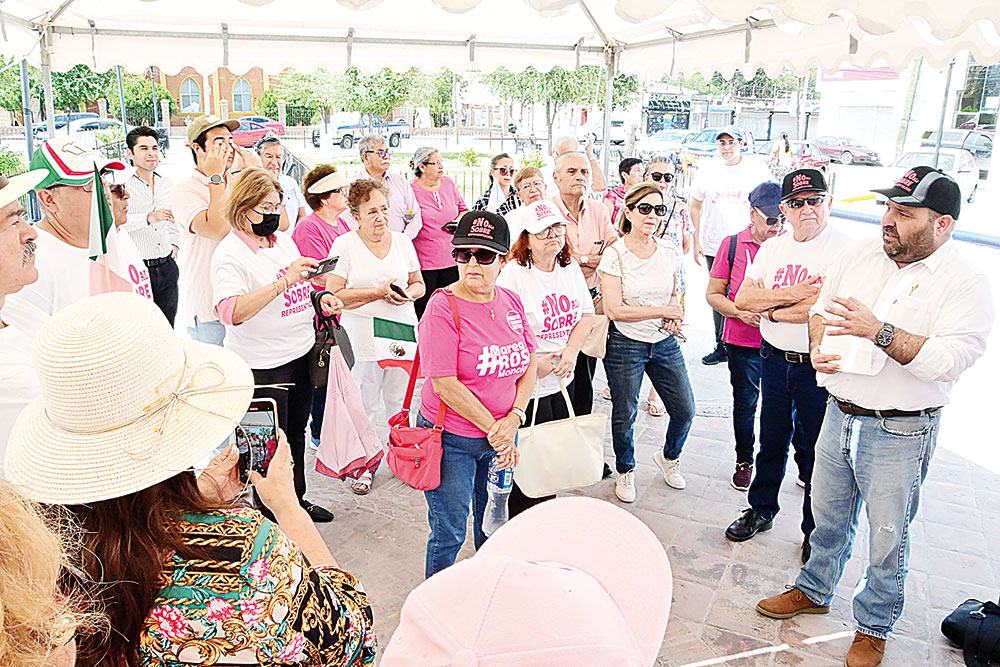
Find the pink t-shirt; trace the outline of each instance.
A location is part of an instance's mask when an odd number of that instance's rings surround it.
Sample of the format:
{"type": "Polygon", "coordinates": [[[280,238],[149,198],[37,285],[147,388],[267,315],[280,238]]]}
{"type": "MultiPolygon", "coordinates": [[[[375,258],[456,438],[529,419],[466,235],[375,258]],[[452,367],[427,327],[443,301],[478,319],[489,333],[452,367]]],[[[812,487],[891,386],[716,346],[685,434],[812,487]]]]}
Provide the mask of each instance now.
{"type": "MultiPolygon", "coordinates": [[[[730,278],[729,253],[730,237],[726,237],[719,246],[710,274],[712,278],[729,280],[729,299],[733,302],[745,276],[745,272],[761,247],[753,238],[749,226],[737,234],[737,246],[730,278]]],[[[759,348],[761,343],[760,329],[748,325],[738,318],[725,318],[723,340],[729,344],[745,347],[759,348]]]]}
{"type": "MultiPolygon", "coordinates": [[[[520,298],[513,292],[496,286],[494,301],[484,304],[467,301],[456,297],[461,330],[456,330],[448,295],[441,293],[432,294],[418,328],[418,348],[420,353],[422,374],[428,378],[455,376],[479,399],[495,418],[499,419],[508,413],[515,399],[517,381],[524,373],[530,362],[530,355],[536,348],[535,337],[529,326],[520,298]]],[[[482,438],[486,433],[450,408],[445,417],[445,431],[465,437],[482,438]]],[[[441,402],[428,379],[422,387],[420,412],[428,420],[435,422],[441,402]]]]}
{"type": "Polygon", "coordinates": [[[413,240],[414,247],[423,270],[433,270],[451,267],[455,265],[452,255],[451,234],[443,230],[442,226],[449,222],[456,220],[461,212],[466,211],[467,207],[453,180],[445,175],[438,190],[430,191],[419,185],[414,178],[410,183],[421,211],[422,225],[420,231],[413,240]]]}
{"type": "Polygon", "coordinates": [[[314,212],[298,222],[291,234],[293,240],[302,256],[320,260],[327,259],[334,240],[341,235],[352,230],[345,220],[345,216],[338,217],[335,224],[331,225],[314,212]]]}

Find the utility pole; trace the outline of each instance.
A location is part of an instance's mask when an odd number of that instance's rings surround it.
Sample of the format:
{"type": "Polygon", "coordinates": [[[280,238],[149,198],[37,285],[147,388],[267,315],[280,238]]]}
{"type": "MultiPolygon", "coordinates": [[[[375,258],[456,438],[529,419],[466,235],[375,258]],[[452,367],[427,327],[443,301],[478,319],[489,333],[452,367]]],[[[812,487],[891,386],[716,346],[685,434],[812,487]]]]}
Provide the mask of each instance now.
{"type": "Polygon", "coordinates": [[[910,124],[923,61],[923,56],[918,56],[914,61],[911,70],[911,76],[905,104],[903,118],[901,122],[897,138],[894,156],[892,162],[902,154],[908,133],[910,124]]]}
{"type": "Polygon", "coordinates": [[[943,98],[936,143],[935,142],[934,161],[933,167],[937,168],[939,163],[940,151],[943,138],[943,129],[948,106],[948,99],[950,91],[953,70],[955,62],[952,58],[947,70],[945,89],[943,98]]]}
{"type": "Polygon", "coordinates": [[[153,114],[154,122],[153,126],[156,127],[159,125],[158,112],[158,99],[156,87],[155,75],[153,66],[149,66],[149,70],[152,87],[152,96],[153,114]]]}

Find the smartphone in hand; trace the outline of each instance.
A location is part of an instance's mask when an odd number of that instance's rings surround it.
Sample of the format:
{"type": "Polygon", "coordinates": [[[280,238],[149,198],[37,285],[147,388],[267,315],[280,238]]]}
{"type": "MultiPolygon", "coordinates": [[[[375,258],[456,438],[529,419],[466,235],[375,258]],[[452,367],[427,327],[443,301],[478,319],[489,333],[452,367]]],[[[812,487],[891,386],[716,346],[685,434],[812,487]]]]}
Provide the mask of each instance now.
{"type": "Polygon", "coordinates": [[[339,260],[339,256],[336,257],[328,258],[319,262],[315,270],[310,273],[306,278],[311,279],[330,272],[334,269],[339,260]]]}
{"type": "Polygon", "coordinates": [[[244,484],[248,482],[251,470],[266,476],[268,466],[277,448],[277,406],[274,399],[266,398],[253,399],[247,412],[240,422],[240,428],[236,430],[236,442],[239,453],[239,471],[240,481],[244,484]]]}
{"type": "Polygon", "coordinates": [[[395,283],[390,283],[390,289],[400,297],[407,300],[412,300],[405,290],[395,283]]]}

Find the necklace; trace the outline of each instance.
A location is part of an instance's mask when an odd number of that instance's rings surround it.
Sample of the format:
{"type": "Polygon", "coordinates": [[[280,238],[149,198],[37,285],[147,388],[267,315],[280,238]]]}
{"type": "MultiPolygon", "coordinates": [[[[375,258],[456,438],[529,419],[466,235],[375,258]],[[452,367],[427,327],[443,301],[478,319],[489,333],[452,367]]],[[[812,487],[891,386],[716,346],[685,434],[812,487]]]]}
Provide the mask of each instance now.
{"type": "MultiPolygon", "coordinates": [[[[495,313],[494,308],[489,305],[495,300],[495,296],[490,301],[486,302],[479,301],[474,298],[475,296],[472,292],[467,290],[464,286],[460,285],[456,287],[461,287],[462,291],[468,293],[469,297],[474,297],[465,300],[472,301],[481,305],[489,312],[491,319],[495,321],[495,313]]],[[[453,288],[453,292],[457,292],[458,290],[453,288]]]]}

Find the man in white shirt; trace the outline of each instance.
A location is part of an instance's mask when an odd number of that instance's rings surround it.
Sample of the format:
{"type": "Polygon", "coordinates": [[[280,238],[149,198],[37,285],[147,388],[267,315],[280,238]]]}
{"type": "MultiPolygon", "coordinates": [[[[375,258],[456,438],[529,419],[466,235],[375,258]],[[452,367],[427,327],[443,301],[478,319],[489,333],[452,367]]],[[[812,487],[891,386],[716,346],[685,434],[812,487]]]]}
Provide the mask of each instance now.
{"type": "MultiPolygon", "coordinates": [[[[421,210],[414,193],[407,179],[400,175],[389,171],[391,160],[391,151],[385,139],[375,134],[364,138],[359,142],[358,147],[363,167],[351,180],[369,179],[386,186],[390,190],[389,205],[389,231],[401,232],[411,239],[415,238],[422,226],[421,210]]],[[[357,224],[351,217],[352,228],[356,228],[357,224]]],[[[350,216],[348,211],[344,217],[350,216]]]]}
{"type": "Polygon", "coordinates": [[[0,388],[0,475],[3,468],[3,455],[10,431],[18,414],[40,391],[33,363],[33,341],[35,333],[48,317],[15,294],[38,279],[34,256],[37,233],[24,218],[24,209],[19,199],[45,178],[47,171],[35,170],[9,179],[0,173],[0,388]]]}
{"type": "Polygon", "coordinates": [[[820,384],[831,393],[820,437],[816,444],[813,503],[816,508],[816,528],[811,537],[812,553],[789,592],[758,602],[759,613],[785,619],[800,613],[826,613],[850,555],[862,503],[869,523],[869,564],[863,584],[855,589],[853,607],[858,629],[845,663],[852,667],[880,665],[887,636],[903,609],[911,524],[918,507],[920,489],[934,452],[941,413],[955,380],[983,354],[994,316],[988,277],[970,264],[951,238],[960,211],[961,191],[954,179],[930,167],[917,167],[907,171],[892,188],[875,191],[888,197],[881,238],[854,242],[830,264],[820,295],[809,316],[810,357],[820,384]]]}
{"type": "MultiPolygon", "coordinates": [[[[719,131],[716,137],[719,157],[699,162],[691,193],[689,212],[694,229],[693,255],[696,262],[701,265],[703,256],[709,273],[715,259],[714,254],[724,239],[742,230],[746,224],[746,204],[750,192],[760,183],[771,180],[770,172],[760,161],[751,157],[744,160],[741,150],[744,144],[743,134],[738,128],[731,126],[719,131]]],[[[716,348],[701,359],[704,365],[713,365],[727,362],[727,352],[723,340],[724,316],[713,309],[716,348]]]]}
{"type": "Polygon", "coordinates": [[[180,229],[175,223],[170,207],[171,181],[156,171],[161,158],[156,131],[148,127],[136,127],[126,135],[126,155],[136,169],[123,185],[130,195],[127,220],[121,229],[129,234],[149,272],[154,301],[173,327],[177,311],[179,268],[176,261],[180,242],[180,229]]]}
{"type": "Polygon", "coordinates": [[[808,559],[810,534],[814,527],[810,501],[814,446],[821,426],[827,398],[826,390],[818,386],[809,358],[808,323],[809,309],[815,302],[830,260],[844,245],[846,237],[828,225],[831,201],[824,177],[818,170],[804,169],[791,172],[783,179],[781,208],[793,230],[764,243],[753,260],[737,293],[735,304],[739,309],[760,314],[761,352],[761,383],[760,445],[756,459],[754,476],[748,491],[749,508],[725,530],[726,537],[733,541],[742,542],[771,527],[779,508],[778,496],[787,461],[788,448],[794,431],[799,444],[797,461],[805,489],[802,506],[803,562],[808,559]]]}

